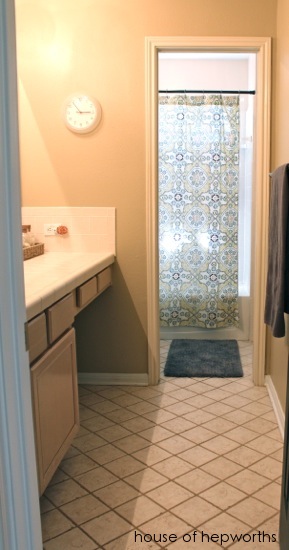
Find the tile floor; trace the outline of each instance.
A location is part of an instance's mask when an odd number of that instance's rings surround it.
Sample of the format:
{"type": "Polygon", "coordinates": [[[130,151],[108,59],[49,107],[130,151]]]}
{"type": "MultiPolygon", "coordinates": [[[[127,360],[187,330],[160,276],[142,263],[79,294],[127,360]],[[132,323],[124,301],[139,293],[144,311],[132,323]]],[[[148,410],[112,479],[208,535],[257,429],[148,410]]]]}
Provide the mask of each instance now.
{"type": "MultiPolygon", "coordinates": [[[[235,550],[278,549],[279,545],[272,536],[277,536],[282,462],[282,440],[266,387],[254,387],[251,380],[251,345],[240,341],[240,351],[245,377],[236,379],[211,379],[165,378],[162,373],[160,384],[156,387],[108,386],[80,386],[81,430],[41,499],[43,537],[45,550],[94,550],[100,548],[107,550],[127,550],[168,548],[168,550],[233,548],[235,550]],[[237,543],[236,535],[245,537],[237,543]]],[[[161,360],[163,369],[170,341],[161,341],[161,360]]]]}

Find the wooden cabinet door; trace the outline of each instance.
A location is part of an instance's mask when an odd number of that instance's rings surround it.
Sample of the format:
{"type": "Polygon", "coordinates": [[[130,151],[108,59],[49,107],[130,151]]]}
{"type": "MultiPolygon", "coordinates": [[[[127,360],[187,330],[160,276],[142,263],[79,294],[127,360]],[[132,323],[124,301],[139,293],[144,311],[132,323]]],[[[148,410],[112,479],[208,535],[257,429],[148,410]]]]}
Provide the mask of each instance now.
{"type": "Polygon", "coordinates": [[[74,328],[72,329],[51,348],[41,358],[31,369],[31,376],[36,448],[39,486],[39,493],[42,494],[56,470],[60,462],[67,451],[79,427],[79,414],[75,340],[74,328]]]}

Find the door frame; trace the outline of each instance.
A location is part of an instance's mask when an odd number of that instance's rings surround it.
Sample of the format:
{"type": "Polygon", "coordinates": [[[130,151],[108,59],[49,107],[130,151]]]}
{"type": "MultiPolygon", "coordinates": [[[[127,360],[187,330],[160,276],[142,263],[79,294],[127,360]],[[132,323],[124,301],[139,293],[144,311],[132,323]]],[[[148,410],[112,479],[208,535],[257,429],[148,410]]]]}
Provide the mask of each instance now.
{"type": "Polygon", "coordinates": [[[192,52],[255,53],[257,62],[256,87],[255,164],[254,174],[255,186],[254,202],[258,207],[255,212],[253,223],[253,256],[254,264],[252,285],[253,289],[253,380],[255,385],[264,385],[265,377],[265,362],[266,328],[263,320],[266,288],[266,269],[268,249],[269,187],[270,157],[270,110],[271,88],[271,37],[198,37],[175,36],[171,37],[145,37],[146,65],[146,192],[147,286],[148,346],[148,379],[150,385],[158,385],[160,374],[159,284],[158,218],[158,52],[192,52]]]}
{"type": "Polygon", "coordinates": [[[26,549],[33,550],[42,550],[42,540],[32,413],[29,364],[27,352],[25,348],[24,327],[26,316],[24,292],[23,257],[21,232],[21,206],[17,85],[15,18],[14,2],[9,0],[1,0],[0,5],[0,180],[0,228],[2,236],[0,247],[1,258],[0,267],[0,446],[0,548],[12,550],[26,549]]]}

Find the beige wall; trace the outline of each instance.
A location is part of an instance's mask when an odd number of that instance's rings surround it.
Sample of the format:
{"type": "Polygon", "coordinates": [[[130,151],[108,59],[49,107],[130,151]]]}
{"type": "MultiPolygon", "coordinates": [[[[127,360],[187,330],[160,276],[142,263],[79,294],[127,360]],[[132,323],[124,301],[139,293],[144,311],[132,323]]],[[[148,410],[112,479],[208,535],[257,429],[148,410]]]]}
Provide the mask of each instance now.
{"type": "Polygon", "coordinates": [[[78,321],[80,369],[85,371],[120,372],[147,372],[146,309],[145,205],[145,91],[144,36],[180,35],[245,36],[275,36],[276,14],[276,0],[190,0],[29,0],[16,0],[20,110],[20,139],[22,174],[22,196],[24,205],[116,206],[117,212],[117,260],[113,287],[85,312],[78,321]],[[92,135],[78,136],[66,130],[61,117],[61,107],[66,96],[80,89],[97,97],[103,108],[103,117],[100,127],[92,135]]]}
{"type": "MultiPolygon", "coordinates": [[[[273,91],[272,114],[272,170],[282,164],[289,162],[289,105],[288,101],[289,93],[289,35],[288,31],[289,13],[289,5],[288,0],[278,0],[277,19],[277,38],[274,43],[273,56],[273,91]]],[[[288,318],[286,315],[286,336],[280,339],[273,338],[269,329],[267,342],[268,356],[267,370],[271,375],[275,387],[279,396],[283,409],[285,409],[286,384],[288,355],[289,329],[288,318]]]]}

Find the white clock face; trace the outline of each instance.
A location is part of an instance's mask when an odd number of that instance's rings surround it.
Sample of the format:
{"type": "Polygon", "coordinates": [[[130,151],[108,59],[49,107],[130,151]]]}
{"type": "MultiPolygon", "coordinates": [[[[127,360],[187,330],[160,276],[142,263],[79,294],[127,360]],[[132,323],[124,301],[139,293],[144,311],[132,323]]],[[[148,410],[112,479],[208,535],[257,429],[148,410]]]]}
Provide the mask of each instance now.
{"type": "Polygon", "coordinates": [[[101,118],[101,107],[97,100],[87,95],[81,94],[75,94],[67,99],[64,106],[64,119],[67,127],[71,130],[78,133],[88,133],[95,129],[99,123],[101,118]]]}

